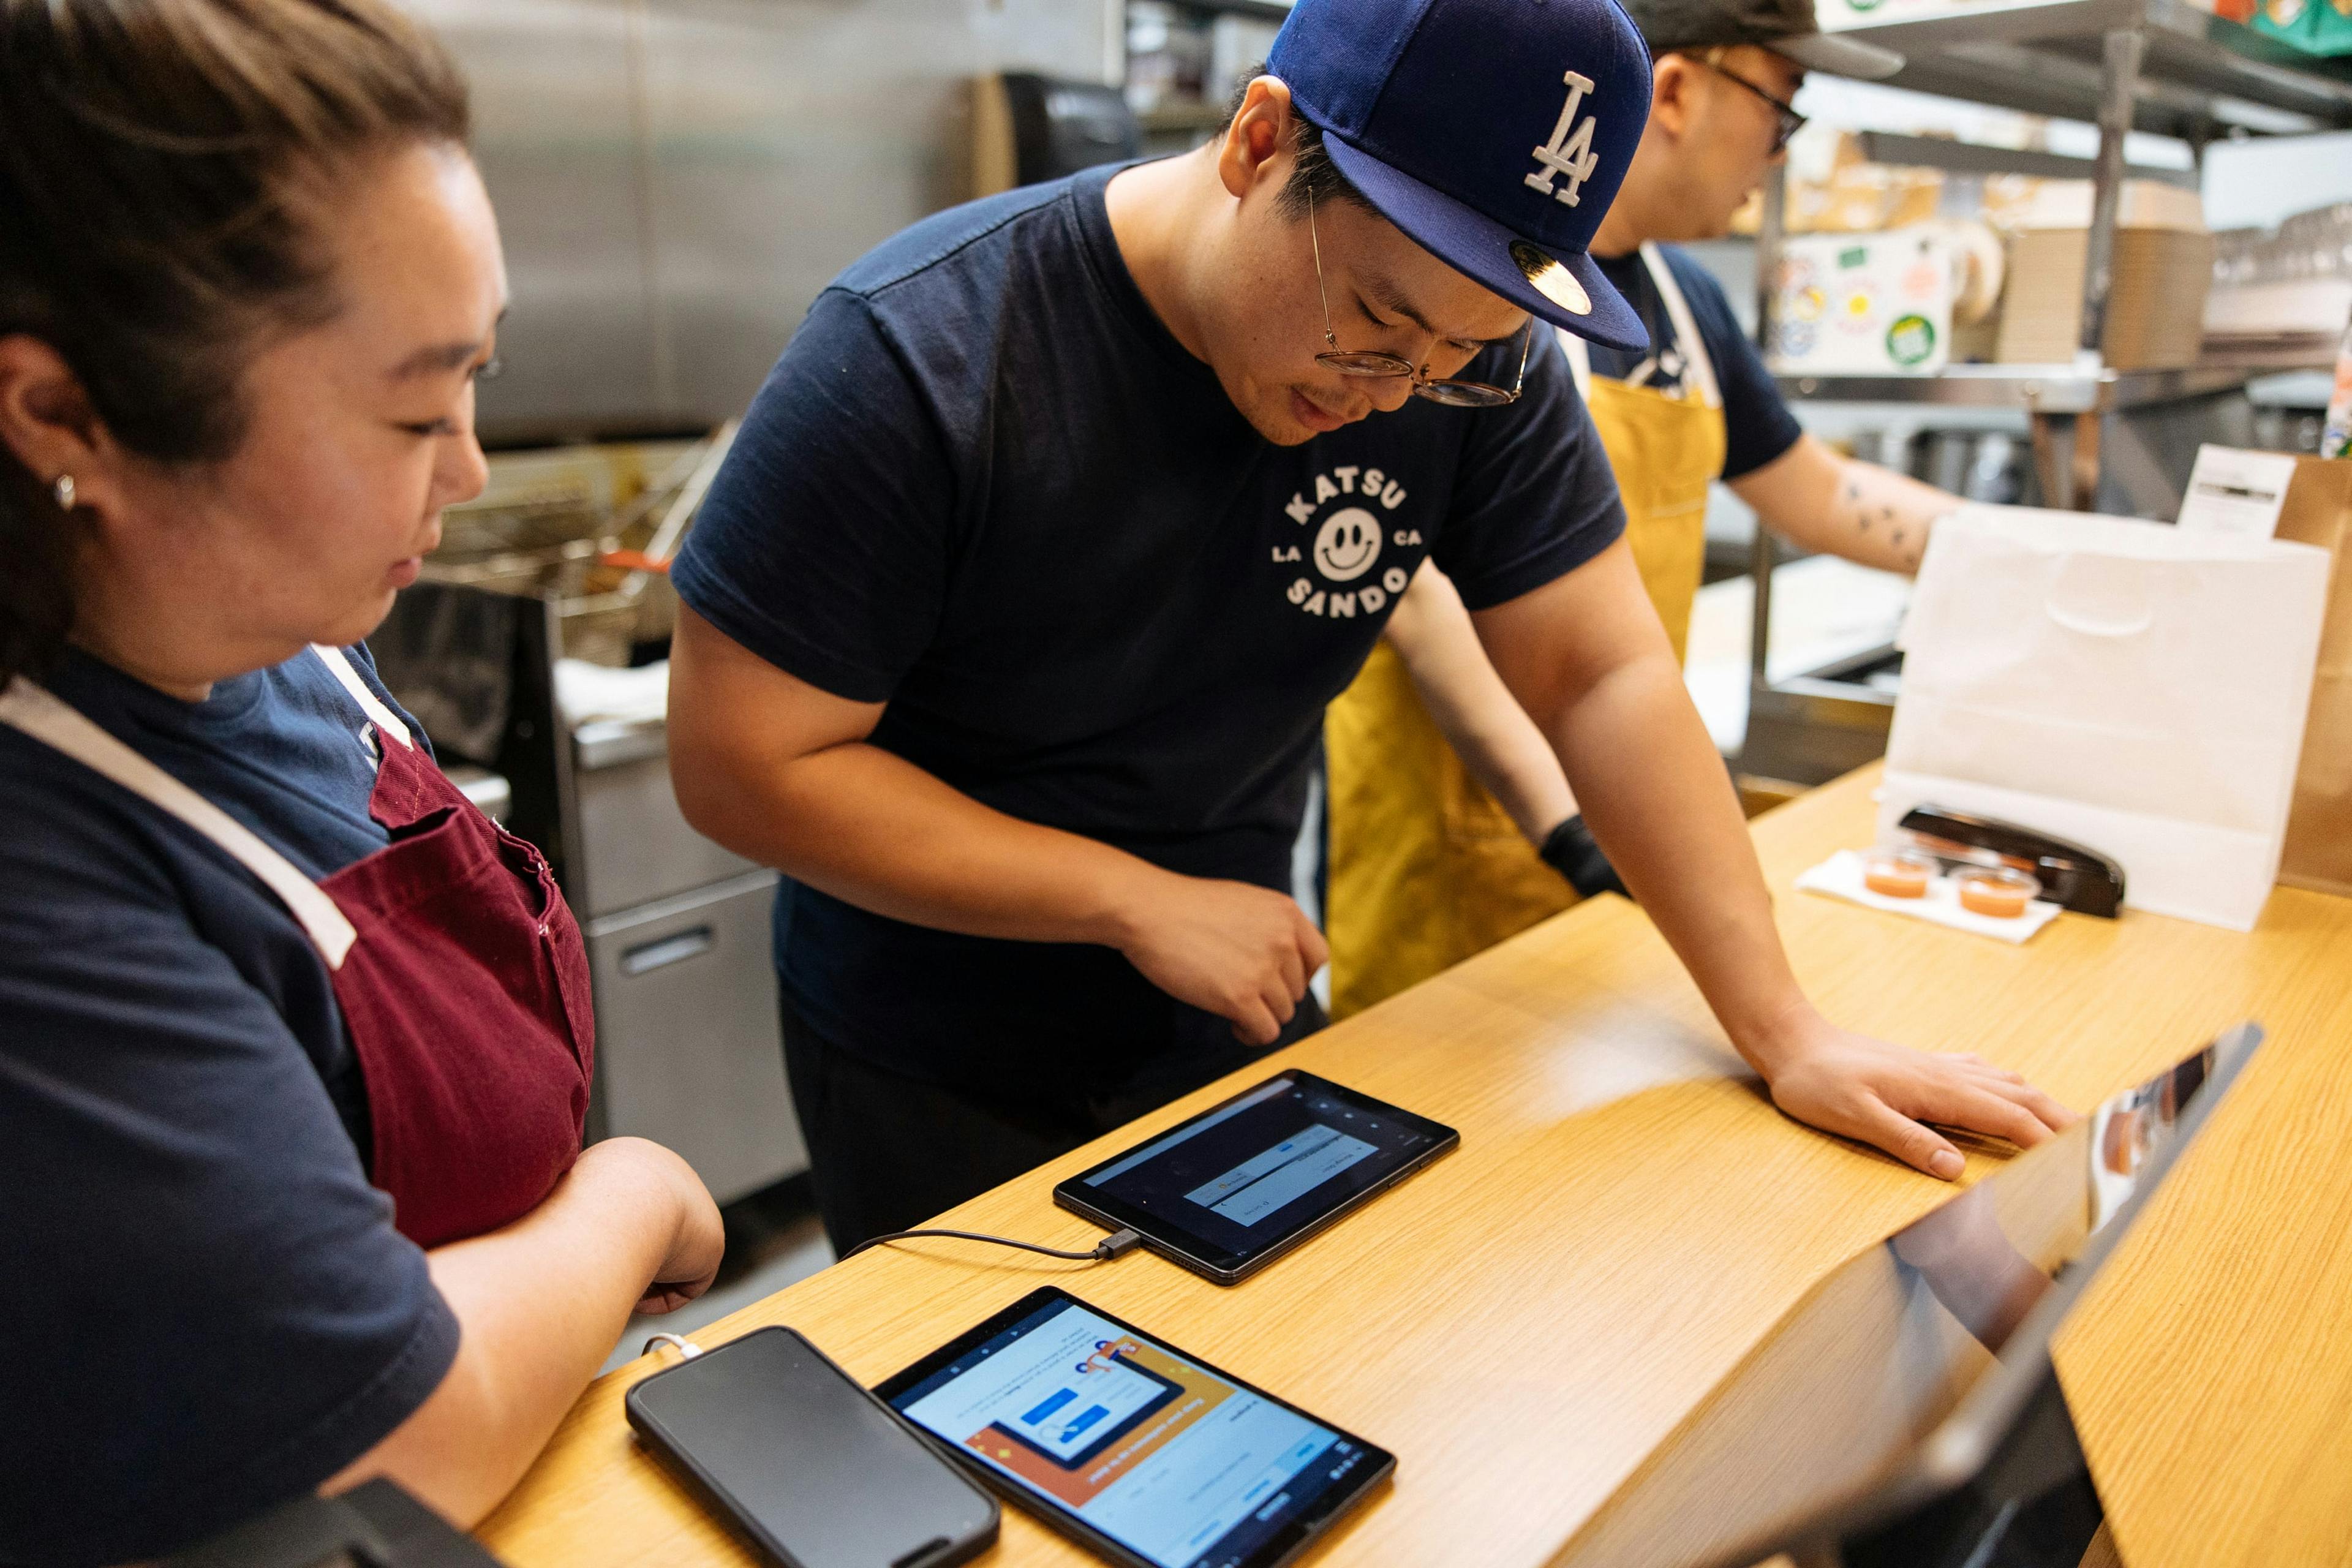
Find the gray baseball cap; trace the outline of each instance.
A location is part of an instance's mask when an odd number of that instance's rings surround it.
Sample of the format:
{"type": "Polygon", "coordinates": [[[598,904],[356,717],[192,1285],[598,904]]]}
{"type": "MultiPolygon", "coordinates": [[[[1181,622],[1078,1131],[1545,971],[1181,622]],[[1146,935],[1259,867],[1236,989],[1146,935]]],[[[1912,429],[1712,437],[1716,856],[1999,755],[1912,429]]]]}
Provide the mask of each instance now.
{"type": "Polygon", "coordinates": [[[1624,7],[1655,55],[1749,44],[1778,53],[1807,69],[1872,81],[1895,75],[1906,63],[1900,54],[1819,30],[1812,0],[1623,0],[1624,7]]]}

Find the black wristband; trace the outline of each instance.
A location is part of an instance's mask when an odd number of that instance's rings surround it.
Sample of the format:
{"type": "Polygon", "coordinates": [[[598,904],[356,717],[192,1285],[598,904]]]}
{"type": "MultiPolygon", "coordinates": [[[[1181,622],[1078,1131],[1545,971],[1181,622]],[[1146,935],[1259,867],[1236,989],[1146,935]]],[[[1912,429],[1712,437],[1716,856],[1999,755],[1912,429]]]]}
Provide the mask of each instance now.
{"type": "Polygon", "coordinates": [[[1561,874],[1580,896],[1589,898],[1601,892],[1612,892],[1630,898],[1631,894],[1578,814],[1562,821],[1547,837],[1539,851],[1540,858],[1561,874]]]}

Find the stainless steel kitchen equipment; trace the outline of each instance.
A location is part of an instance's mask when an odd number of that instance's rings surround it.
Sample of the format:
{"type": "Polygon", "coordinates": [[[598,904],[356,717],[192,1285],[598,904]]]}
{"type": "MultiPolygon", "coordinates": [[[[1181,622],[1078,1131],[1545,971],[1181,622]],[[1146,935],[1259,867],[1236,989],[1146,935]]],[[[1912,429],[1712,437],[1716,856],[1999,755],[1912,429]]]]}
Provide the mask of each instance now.
{"type": "Polygon", "coordinates": [[[1117,83],[1125,67],[1121,0],[401,0],[451,46],[473,86],[477,158],[498,211],[514,301],[499,342],[505,372],[480,389],[479,420],[499,446],[709,428],[744,409],[816,294],[843,267],[900,228],[969,195],[971,79],[1008,69],[1117,83]]]}
{"type": "Polygon", "coordinates": [[[599,1062],[592,1094],[589,1136],[639,1135],[665,1144],[687,1158],[722,1204],[805,1171],[808,1162],[785,1079],[768,926],[777,877],[694,833],[678,810],[668,781],[665,721],[658,712],[567,722],[555,698],[564,628],[562,602],[428,580],[406,592],[373,643],[387,684],[413,713],[448,715],[446,732],[425,722],[446,765],[487,764],[509,784],[509,826],[547,851],[586,934],[598,1026],[599,1062]],[[434,631],[465,634],[467,642],[434,641],[434,631]],[[478,750],[467,753],[447,735],[463,733],[478,750]]]}
{"type": "Polygon", "coordinates": [[[779,878],[693,832],[675,803],[668,775],[665,721],[640,718],[565,726],[573,766],[575,875],[571,892],[586,937],[598,1022],[600,1096],[604,1133],[641,1135],[677,1150],[722,1204],[806,1170],[809,1163],[783,1071],[769,921],[779,878]]]}
{"type": "Polygon", "coordinates": [[[505,824],[511,815],[512,793],[509,782],[501,775],[484,768],[466,763],[454,763],[444,770],[447,777],[474,805],[494,822],[505,824]]]}

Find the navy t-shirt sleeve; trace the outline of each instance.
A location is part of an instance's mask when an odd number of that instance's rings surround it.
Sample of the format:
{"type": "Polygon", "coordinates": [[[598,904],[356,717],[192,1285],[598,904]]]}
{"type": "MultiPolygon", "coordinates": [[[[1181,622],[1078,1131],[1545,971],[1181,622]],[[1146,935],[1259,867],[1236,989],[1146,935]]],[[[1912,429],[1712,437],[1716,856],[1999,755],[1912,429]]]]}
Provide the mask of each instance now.
{"type": "Polygon", "coordinates": [[[905,362],[863,298],[837,288],[823,294],[755,399],[672,574],[682,601],[728,637],[789,673],[836,696],[861,702],[887,701],[935,635],[948,584],[955,486],[940,428],[905,362]]]}
{"type": "Polygon", "coordinates": [[[12,1322],[60,1326],[18,1345],[0,1377],[0,1468],[12,1501],[0,1511],[0,1561],[99,1563],[145,1558],[176,1548],[313,1489],[390,1433],[437,1387],[456,1355],[459,1325],[430,1279],[424,1254],[393,1229],[389,1200],[371,1187],[319,1074],[268,999],[190,929],[162,869],[137,861],[99,813],[0,852],[0,871],[22,890],[0,912],[0,1256],[11,1260],[0,1298],[12,1322]]]}
{"type": "Polygon", "coordinates": [[[1665,252],[1713,364],[1726,409],[1727,446],[1722,479],[1728,481],[1762,468],[1786,453],[1801,437],[1803,429],[1790,410],[1748,334],[1743,331],[1719,282],[1696,259],[1671,247],[1665,252]]]}
{"type": "MultiPolygon", "coordinates": [[[[1451,510],[1432,553],[1471,610],[1484,610],[1540,587],[1591,559],[1622,534],[1625,516],[1605,452],[1580,398],[1554,333],[1539,325],[1528,361],[1522,399],[1511,405],[1461,415],[1469,426],[1451,510]]],[[[1511,376],[1510,350],[1497,348],[1465,375],[1473,379],[1511,376]]]]}

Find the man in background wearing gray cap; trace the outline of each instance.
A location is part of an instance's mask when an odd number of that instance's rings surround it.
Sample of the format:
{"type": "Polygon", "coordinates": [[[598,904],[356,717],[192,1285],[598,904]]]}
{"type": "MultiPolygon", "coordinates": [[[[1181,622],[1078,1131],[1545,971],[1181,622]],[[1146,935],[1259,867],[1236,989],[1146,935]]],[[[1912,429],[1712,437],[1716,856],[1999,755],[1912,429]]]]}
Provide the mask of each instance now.
{"type": "MultiPolygon", "coordinates": [[[[1843,457],[1801,430],[1741,329],[1718,282],[1671,243],[1721,237],[1804,121],[1789,104],[1809,70],[1874,79],[1900,69],[1899,56],[1816,30],[1811,0],[1626,0],[1654,60],[1648,122],[1628,172],[1590,247],[1597,268],[1644,321],[1649,348],[1629,352],[1562,333],[1561,342],[1625,500],[1628,544],[1679,658],[1703,566],[1707,489],[1721,479],[1774,531],[1807,548],[1899,573],[1916,570],[1933,523],[1960,499],[1885,468],[1843,457]]],[[[1582,824],[1558,762],[1491,672],[1467,615],[1435,566],[1424,566],[1398,606],[1381,648],[1328,715],[1331,844],[1328,921],[1335,1016],[1369,1005],[1602,889],[1623,890],[1582,824]],[[1412,893],[1427,885],[1477,890],[1439,904],[1412,893]]]]}

